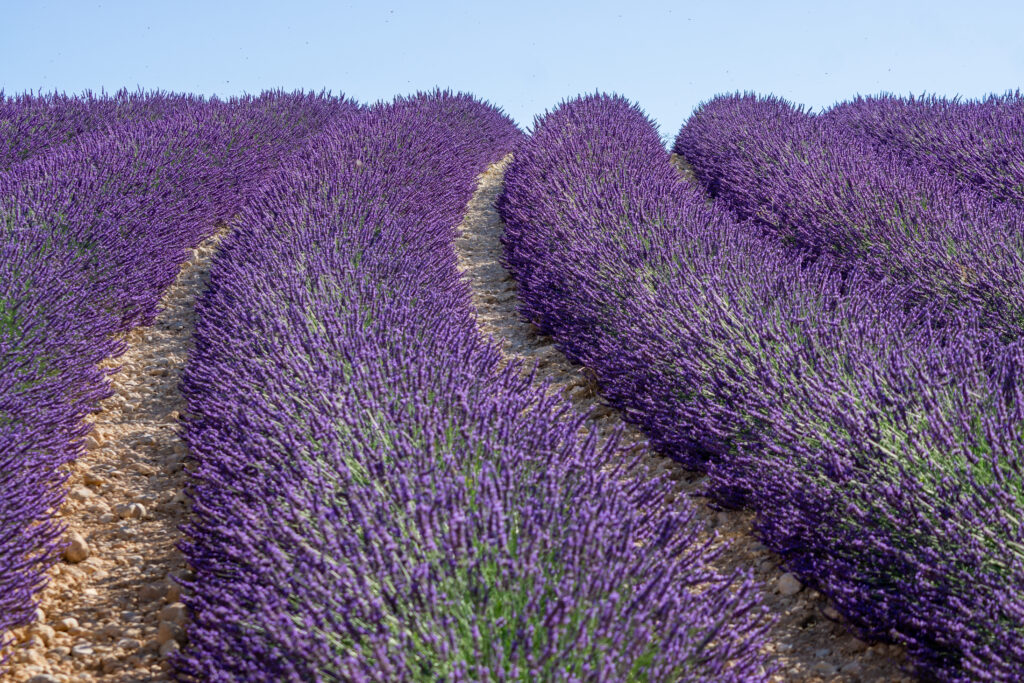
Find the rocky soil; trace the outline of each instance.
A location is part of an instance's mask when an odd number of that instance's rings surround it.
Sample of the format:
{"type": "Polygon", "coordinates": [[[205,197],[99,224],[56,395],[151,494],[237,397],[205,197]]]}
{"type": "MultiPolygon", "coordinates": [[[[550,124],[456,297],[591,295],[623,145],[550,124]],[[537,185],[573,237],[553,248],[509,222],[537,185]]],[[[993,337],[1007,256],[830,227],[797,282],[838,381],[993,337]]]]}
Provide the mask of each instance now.
{"type": "MultiPolygon", "coordinates": [[[[846,631],[837,612],[815,591],[805,588],[793,574],[786,572],[779,559],[753,537],[751,512],[716,510],[694,493],[701,485],[701,474],[685,470],[677,463],[646,448],[643,435],[631,425],[626,425],[627,442],[647,451],[644,458],[651,473],[666,473],[674,483],[674,489],[667,494],[670,501],[686,496],[698,506],[700,516],[718,543],[729,546],[715,564],[725,574],[739,568],[752,568],[763,585],[763,600],[778,621],[769,634],[766,649],[781,665],[773,681],[832,681],[863,682],[915,680],[906,673],[905,653],[901,647],[861,642],[846,631]]],[[[582,411],[591,411],[590,421],[606,435],[623,423],[616,410],[602,403],[592,373],[586,368],[569,362],[550,338],[537,334],[537,328],[518,315],[517,285],[501,263],[502,247],[499,241],[504,226],[493,204],[500,191],[510,156],[481,174],[477,191],[468,207],[456,246],[460,267],[471,288],[480,330],[500,343],[507,359],[524,361],[531,369],[536,363],[538,381],[546,380],[582,411]]],[[[684,171],[682,159],[676,159],[677,167],[684,171]]]]}
{"type": "Polygon", "coordinates": [[[179,419],[186,406],[178,388],[180,374],[190,351],[195,297],[204,288],[211,257],[227,230],[223,229],[195,249],[162,299],[162,311],[152,326],[135,329],[127,334],[128,351],[107,365],[121,368],[112,378],[113,397],[105,400],[91,417],[92,429],[86,438],[86,453],[71,466],[67,500],[58,514],[67,528],[64,558],[53,569],[34,624],[15,632],[16,641],[4,681],[40,683],[103,681],[150,681],[168,679],[167,656],[182,645],[187,616],[175,578],[186,574],[185,561],[176,547],[189,505],[184,492],[186,473],[182,467],[187,448],[178,435],[179,419]]]}

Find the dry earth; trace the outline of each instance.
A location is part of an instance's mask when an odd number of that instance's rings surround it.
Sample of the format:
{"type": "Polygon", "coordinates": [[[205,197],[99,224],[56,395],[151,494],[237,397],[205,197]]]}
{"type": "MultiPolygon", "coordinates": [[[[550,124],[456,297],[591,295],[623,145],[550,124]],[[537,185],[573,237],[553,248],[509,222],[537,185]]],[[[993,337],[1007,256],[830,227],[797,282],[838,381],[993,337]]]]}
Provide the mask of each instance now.
{"type": "MultiPolygon", "coordinates": [[[[626,441],[646,450],[644,458],[651,473],[666,473],[675,484],[669,500],[685,494],[698,508],[700,517],[716,537],[716,542],[729,545],[715,564],[725,574],[740,568],[751,568],[762,583],[763,600],[778,621],[768,635],[766,649],[781,666],[773,681],[913,681],[900,667],[905,667],[905,652],[898,646],[864,643],[847,632],[834,609],[816,592],[806,588],[780,565],[781,559],[756,540],[752,528],[753,515],[745,511],[718,511],[694,493],[701,485],[701,474],[685,470],[678,463],[646,448],[642,433],[631,425],[625,425],[626,441]]],[[[549,337],[538,335],[537,328],[518,315],[517,284],[502,264],[502,248],[499,239],[505,228],[493,204],[501,189],[510,155],[480,176],[478,188],[467,209],[456,245],[460,268],[471,287],[479,328],[500,343],[506,359],[524,361],[530,369],[536,364],[538,381],[546,380],[582,411],[592,411],[590,421],[606,436],[623,423],[617,412],[601,402],[591,371],[568,361],[549,337]]]]}
{"type": "Polygon", "coordinates": [[[112,377],[113,396],[102,402],[90,419],[94,427],[86,439],[87,452],[71,466],[68,498],[58,515],[67,528],[66,540],[70,542],[62,561],[52,569],[34,625],[18,630],[5,681],[40,683],[91,681],[148,681],[168,679],[167,655],[183,643],[186,615],[174,577],[183,575],[187,567],[176,546],[188,511],[183,463],[187,448],[178,435],[179,417],[186,407],[177,385],[191,346],[195,297],[204,288],[212,255],[226,228],[196,247],[161,301],[162,311],[151,327],[136,328],[126,335],[128,350],[121,357],[107,361],[107,367],[121,367],[112,377]]]}
{"type": "Polygon", "coordinates": [[[680,176],[687,182],[696,182],[695,171],[693,167],[683,156],[674,153],[670,155],[670,157],[672,163],[676,168],[680,176]]]}

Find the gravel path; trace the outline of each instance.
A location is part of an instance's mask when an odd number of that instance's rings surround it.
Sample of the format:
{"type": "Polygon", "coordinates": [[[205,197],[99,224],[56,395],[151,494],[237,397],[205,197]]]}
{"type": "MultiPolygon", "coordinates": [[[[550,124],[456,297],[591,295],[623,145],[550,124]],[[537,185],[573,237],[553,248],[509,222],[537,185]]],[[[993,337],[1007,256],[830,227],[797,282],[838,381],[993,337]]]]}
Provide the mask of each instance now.
{"type": "MultiPolygon", "coordinates": [[[[776,681],[913,681],[899,670],[906,656],[902,648],[880,644],[868,646],[845,631],[835,612],[819,594],[803,587],[793,576],[779,567],[780,559],[755,539],[752,530],[753,515],[745,511],[715,511],[704,498],[694,497],[701,517],[721,542],[730,545],[715,564],[725,574],[739,567],[752,567],[764,585],[763,600],[779,620],[768,636],[767,648],[781,664],[776,681]]],[[[591,420],[605,435],[622,423],[617,411],[601,403],[593,377],[587,368],[571,364],[548,337],[537,335],[537,328],[518,315],[517,284],[501,264],[502,248],[499,239],[505,227],[493,205],[501,189],[511,155],[481,174],[477,191],[470,202],[456,244],[459,266],[471,287],[480,329],[500,343],[506,357],[538,365],[537,381],[548,380],[581,411],[592,410],[591,420]]],[[[648,450],[646,460],[651,472],[665,472],[676,484],[670,500],[682,495],[692,496],[701,483],[700,474],[688,471],[668,458],[648,450]]],[[[642,444],[645,439],[638,429],[626,425],[627,443],[642,444]]]]}
{"type": "Polygon", "coordinates": [[[15,632],[17,640],[5,681],[48,683],[71,681],[145,681],[168,679],[167,655],[181,645],[187,615],[172,577],[185,572],[184,559],[176,547],[188,506],[184,493],[186,445],[178,437],[178,419],[186,405],[178,390],[179,377],[190,350],[195,296],[203,289],[212,255],[226,228],[196,247],[162,300],[162,311],[151,327],[137,328],[127,334],[128,352],[106,364],[121,370],[112,376],[113,395],[90,417],[94,427],[86,438],[87,452],[72,465],[68,498],[60,512],[71,544],[51,573],[36,624],[15,632]]]}

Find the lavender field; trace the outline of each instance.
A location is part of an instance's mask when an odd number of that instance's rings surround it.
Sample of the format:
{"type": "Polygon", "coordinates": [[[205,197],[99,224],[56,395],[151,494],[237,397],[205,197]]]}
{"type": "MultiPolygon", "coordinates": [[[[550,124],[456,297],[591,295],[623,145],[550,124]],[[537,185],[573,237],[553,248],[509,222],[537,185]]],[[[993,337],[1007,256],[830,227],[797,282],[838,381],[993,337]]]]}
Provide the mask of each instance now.
{"type": "Polygon", "coordinates": [[[1018,681],[1024,676],[1024,103],[1017,93],[983,99],[860,97],[816,113],[769,95],[728,94],[705,101],[681,126],[668,148],[638,103],[604,93],[566,99],[523,130],[498,107],[466,94],[438,90],[367,105],[332,93],[272,92],[225,100],[161,92],[0,97],[0,680],[36,683],[83,681],[1018,681]]]}

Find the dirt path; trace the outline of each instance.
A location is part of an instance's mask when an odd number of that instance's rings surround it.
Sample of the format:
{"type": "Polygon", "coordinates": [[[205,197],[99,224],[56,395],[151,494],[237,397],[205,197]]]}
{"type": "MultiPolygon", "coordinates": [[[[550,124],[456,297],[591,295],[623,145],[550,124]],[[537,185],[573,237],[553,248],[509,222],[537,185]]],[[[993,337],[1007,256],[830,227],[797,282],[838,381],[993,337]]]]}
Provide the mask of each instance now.
{"type": "MultiPolygon", "coordinates": [[[[818,593],[802,587],[793,576],[779,569],[780,558],[769,551],[752,536],[752,514],[744,511],[714,511],[703,498],[693,497],[703,520],[728,547],[715,564],[723,573],[744,567],[752,567],[765,586],[763,599],[779,621],[769,634],[767,649],[782,664],[775,681],[913,681],[899,669],[905,658],[902,648],[880,644],[871,647],[848,634],[836,620],[838,615],[818,593]]],[[[547,379],[582,411],[594,409],[591,420],[605,435],[622,422],[616,411],[602,404],[588,369],[570,363],[555,347],[552,339],[537,334],[537,328],[518,315],[517,284],[501,264],[502,248],[499,239],[504,226],[493,204],[500,191],[510,156],[481,174],[477,191],[470,202],[456,244],[459,266],[471,287],[480,329],[500,343],[506,358],[538,363],[538,379],[547,379]]],[[[651,472],[666,472],[676,484],[672,497],[692,494],[700,484],[700,475],[686,470],[673,461],[650,450],[646,459],[651,472]]],[[[644,442],[643,434],[628,424],[626,430],[628,443],[644,442]]]]}
{"type": "Polygon", "coordinates": [[[680,155],[674,153],[670,155],[671,162],[675,167],[682,178],[688,182],[697,182],[694,168],[685,158],[680,155]]]}
{"type": "Polygon", "coordinates": [[[166,656],[180,645],[186,616],[176,584],[170,579],[185,572],[184,559],[175,547],[186,512],[184,458],[187,448],[177,435],[179,414],[186,408],[178,389],[180,374],[191,347],[195,297],[204,287],[212,254],[227,230],[222,230],[195,249],[162,299],[162,311],[152,326],[136,329],[127,334],[128,352],[107,364],[122,367],[111,379],[115,393],[90,417],[94,426],[87,438],[87,451],[72,467],[67,500],[59,513],[72,543],[51,573],[49,584],[43,593],[39,622],[14,633],[18,639],[5,681],[48,683],[71,681],[147,681],[167,679],[166,656]]]}

